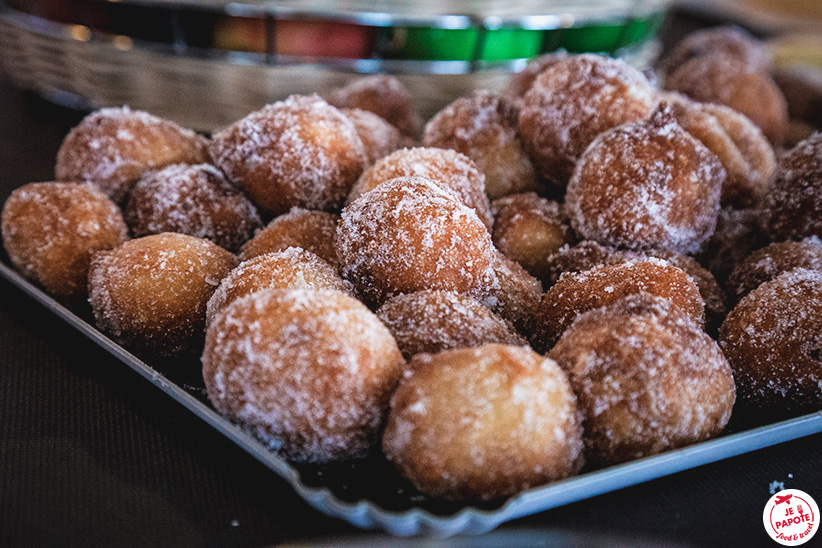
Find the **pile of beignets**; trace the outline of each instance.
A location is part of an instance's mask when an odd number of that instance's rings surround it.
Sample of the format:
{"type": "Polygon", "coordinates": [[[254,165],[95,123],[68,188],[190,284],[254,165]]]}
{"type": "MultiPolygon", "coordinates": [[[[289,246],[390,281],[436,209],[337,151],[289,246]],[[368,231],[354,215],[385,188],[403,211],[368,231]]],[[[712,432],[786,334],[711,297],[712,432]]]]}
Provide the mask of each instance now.
{"type": "Polygon", "coordinates": [[[266,106],[207,138],[144,112],[112,107],[91,113],[67,135],[57,155],[56,182],[32,183],[13,191],[2,211],[2,239],[12,263],[23,275],[68,302],[89,298],[98,327],[120,344],[147,357],[201,353],[204,384],[213,407],[291,461],[323,463],[358,458],[381,451],[416,488],[430,496],[469,501],[503,497],[577,473],[586,462],[599,468],[709,439],[724,430],[733,409],[798,411],[822,408],[822,134],[814,133],[787,150],[789,115],[763,44],[739,29],[723,28],[692,34],[658,65],[663,89],[621,60],[594,55],[549,54],[534,61],[500,95],[481,90],[453,102],[423,125],[405,88],[393,76],[362,77],[326,96],[293,96],[266,106]]]}

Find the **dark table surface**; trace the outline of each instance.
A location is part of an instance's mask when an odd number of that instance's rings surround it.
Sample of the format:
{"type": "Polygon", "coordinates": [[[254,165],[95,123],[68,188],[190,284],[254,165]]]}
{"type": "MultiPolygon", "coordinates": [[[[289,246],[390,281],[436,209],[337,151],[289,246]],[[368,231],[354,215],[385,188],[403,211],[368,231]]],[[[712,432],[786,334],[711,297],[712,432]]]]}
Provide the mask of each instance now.
{"type": "MultiPolygon", "coordinates": [[[[0,280],[0,546],[265,546],[362,535],[381,546],[379,533],[361,531],[341,521],[323,516],[300,499],[285,482],[136,373],[73,330],[8,282],[0,280]]],[[[500,527],[499,532],[540,529],[566,541],[562,546],[635,545],[638,539],[654,540],[661,546],[776,546],[765,533],[761,516],[773,481],[808,492],[822,503],[822,435],[814,435],[524,518],[500,527]],[[596,543],[610,538],[618,543],[596,543]]],[[[79,121],[81,114],[56,107],[15,89],[0,72],[0,203],[17,185],[52,179],[55,154],[68,129],[79,121]]],[[[822,534],[808,545],[822,545],[822,534]]]]}

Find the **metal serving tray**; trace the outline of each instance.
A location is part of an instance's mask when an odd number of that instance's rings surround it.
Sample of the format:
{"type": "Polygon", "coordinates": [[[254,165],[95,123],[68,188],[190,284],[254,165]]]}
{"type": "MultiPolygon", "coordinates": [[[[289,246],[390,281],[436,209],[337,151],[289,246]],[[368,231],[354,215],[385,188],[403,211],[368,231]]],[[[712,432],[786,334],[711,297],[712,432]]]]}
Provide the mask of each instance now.
{"type": "Polygon", "coordinates": [[[506,500],[469,506],[427,498],[417,492],[397,475],[385,459],[377,454],[363,461],[326,466],[292,464],[283,459],[241,428],[221,416],[207,403],[198,360],[191,358],[191,367],[180,367],[178,359],[175,367],[164,368],[162,363],[149,364],[112,341],[92,325],[88,310],[74,312],[59,303],[0,261],[0,275],[112,354],[231,440],[284,479],[310,504],[323,513],[340,518],[358,527],[383,530],[395,535],[429,534],[439,536],[482,533],[493,529],[501,523],[667,475],[822,431],[822,411],[764,426],[751,427],[733,422],[721,437],[680,449],[599,470],[584,471],[578,476],[529,490],[506,500]]]}

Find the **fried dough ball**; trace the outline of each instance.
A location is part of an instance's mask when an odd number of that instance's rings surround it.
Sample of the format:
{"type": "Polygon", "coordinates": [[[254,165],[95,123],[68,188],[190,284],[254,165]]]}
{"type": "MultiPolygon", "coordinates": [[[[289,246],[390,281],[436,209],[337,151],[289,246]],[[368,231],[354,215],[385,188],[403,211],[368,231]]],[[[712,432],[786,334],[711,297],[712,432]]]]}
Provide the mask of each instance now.
{"type": "Polygon", "coordinates": [[[100,190],[90,184],[48,182],[27,184],[13,191],[5,203],[2,213],[2,230],[3,244],[13,265],[27,278],[39,284],[52,295],[84,297],[87,293],[87,280],[90,261],[95,252],[116,247],[128,238],[128,229],[117,206],[100,190]]]}
{"type": "Polygon", "coordinates": [[[666,89],[677,91],[686,95],[694,100],[706,103],[718,103],[729,107],[743,114],[759,127],[770,142],[775,146],[782,145],[786,135],[788,122],[787,104],[784,97],[768,72],[756,67],[739,63],[734,57],[723,55],[709,55],[689,59],[666,78],[665,83],[666,89]]]}
{"type": "Polygon", "coordinates": [[[572,240],[573,236],[558,203],[540,197],[533,193],[511,195],[497,200],[491,204],[495,219],[493,233],[493,241],[497,248],[507,256],[520,264],[532,275],[543,281],[547,276],[547,257],[572,240]]]}
{"type": "Polygon", "coordinates": [[[375,444],[387,411],[390,397],[401,375],[405,363],[391,334],[372,312],[355,299],[337,291],[301,289],[265,289],[237,299],[218,314],[208,329],[202,360],[204,379],[209,399],[217,410],[245,428],[289,460],[322,463],[364,457],[375,444]]]}
{"type": "Polygon", "coordinates": [[[559,61],[566,59],[569,55],[566,52],[558,51],[542,55],[528,62],[524,69],[512,75],[502,94],[515,100],[521,98],[530,89],[538,75],[548,67],[559,61]]]}
{"type": "Polygon", "coordinates": [[[822,270],[795,269],[761,285],[746,295],[731,312],[722,327],[719,342],[733,369],[741,402],[748,407],[777,411],[818,410],[822,404],[822,329],[822,270]]]}
{"type": "Polygon", "coordinates": [[[706,327],[711,334],[716,334],[728,311],[728,304],[726,295],[712,274],[691,257],[677,253],[658,250],[643,252],[620,250],[600,245],[594,241],[586,240],[572,247],[566,246],[548,258],[552,284],[556,282],[563,273],[582,272],[598,266],[619,264],[634,260],[652,257],[662,259],[686,272],[696,284],[703,299],[705,307],[705,319],[706,327]]]}
{"type": "Polygon", "coordinates": [[[328,104],[316,95],[308,96],[293,95],[285,100],[268,105],[214,135],[208,148],[214,163],[224,171],[230,180],[244,190],[258,208],[272,214],[282,214],[295,206],[313,209],[333,211],[340,208],[352,186],[367,164],[364,147],[353,123],[337,109],[328,104]]]}
{"type": "Polygon", "coordinates": [[[368,111],[356,108],[341,108],[341,112],[352,121],[363,144],[369,166],[377,160],[386,156],[403,146],[404,140],[398,129],[376,114],[368,111]]]}
{"type": "Polygon", "coordinates": [[[490,229],[493,223],[489,200],[485,192],[485,177],[474,162],[464,155],[454,150],[420,147],[408,149],[401,149],[381,159],[364,171],[352,189],[347,200],[348,205],[362,195],[389,180],[398,177],[422,177],[427,178],[456,193],[467,207],[474,209],[484,224],[490,229]]]}
{"type": "Polygon", "coordinates": [[[224,277],[236,266],[238,261],[233,254],[207,240],[176,233],[164,233],[131,240],[112,250],[99,252],[93,256],[89,273],[89,298],[98,327],[120,344],[136,351],[165,356],[176,355],[199,349],[204,332],[206,304],[224,277]]]}
{"type": "Polygon", "coordinates": [[[782,158],[772,185],[772,191],[767,200],[767,206],[769,210],[769,233],[774,240],[797,239],[815,235],[822,238],[822,133],[817,133],[808,139],[800,143],[782,158]]]}
{"type": "Polygon", "coordinates": [[[544,295],[537,314],[535,332],[531,342],[538,351],[548,351],[578,316],[586,311],[609,305],[626,296],[643,292],[667,299],[681,308],[699,328],[704,324],[704,304],[697,285],[687,273],[663,260],[654,258],[645,258],[620,264],[600,266],[582,272],[565,274],[544,295]]]}
{"type": "Polygon", "coordinates": [[[585,456],[595,465],[604,466],[638,458],[705,440],[721,432],[730,418],[735,398],[734,380],[731,369],[716,342],[700,330],[689,315],[666,299],[642,293],[623,298],[607,306],[586,312],[576,319],[549,354],[568,374],[583,414],[585,456]]]}
{"type": "Polygon", "coordinates": [[[813,270],[822,270],[822,240],[816,237],[811,237],[799,242],[790,241],[774,243],[762,249],[755,251],[736,267],[728,280],[728,289],[730,294],[736,302],[760,285],[775,278],[785,272],[798,268],[813,270]]]}
{"type": "Polygon", "coordinates": [[[600,135],[584,153],[569,184],[565,205],[572,227],[579,236],[605,244],[633,248],[657,248],[686,253],[695,251],[713,233],[720,205],[720,194],[725,172],[716,156],[678,124],[664,104],[649,119],[625,124],[600,135]]]}
{"type": "Polygon", "coordinates": [[[336,214],[320,211],[312,211],[299,208],[294,208],[287,213],[275,218],[242,247],[239,254],[241,260],[246,260],[269,252],[284,251],[290,247],[299,247],[314,253],[332,265],[337,265],[336,250],[336,228],[340,217],[336,214]]]}
{"type": "Polygon", "coordinates": [[[459,98],[437,113],[425,126],[423,141],[424,147],[436,147],[455,150],[464,154],[474,161],[485,177],[485,190],[490,199],[494,199],[511,194],[536,190],[540,188],[534,168],[523,147],[518,130],[518,111],[510,99],[484,91],[477,91],[470,97],[459,98]]]}
{"type": "Polygon", "coordinates": [[[624,61],[586,54],[569,56],[547,66],[540,74],[523,98],[519,118],[520,133],[526,150],[540,175],[560,186],[565,186],[573,171],[578,159],[597,135],[613,127],[649,116],[655,103],[654,89],[643,75],[624,61]]]}
{"type": "Polygon", "coordinates": [[[337,233],[338,256],[343,276],[351,281],[367,302],[378,305],[393,295],[431,289],[469,293],[480,288],[495,256],[490,234],[473,209],[465,206],[456,194],[429,179],[418,177],[400,177],[388,181],[360,197],[344,209],[337,233]]]}
{"type": "Polygon", "coordinates": [[[754,250],[768,244],[768,239],[765,232],[763,211],[756,209],[746,209],[738,210],[730,208],[722,208],[719,213],[715,232],[705,243],[696,257],[715,277],[717,281],[724,284],[734,268],[740,263],[754,250]]]}
{"type": "Polygon", "coordinates": [[[747,207],[758,205],[767,193],[769,181],[776,168],[776,159],[773,149],[759,128],[745,116],[726,106],[715,104],[696,103],[678,94],[666,94],[666,99],[670,99],[671,110],[678,123],[717,156],[728,174],[722,186],[721,201],[722,206],[747,207]]]}
{"type": "Polygon", "coordinates": [[[516,345],[527,345],[526,341],[513,327],[469,296],[451,292],[426,290],[392,297],[378,309],[377,315],[391,332],[406,360],[422,352],[433,353],[458,348],[475,347],[493,343],[516,345]]]}
{"type": "Polygon", "coordinates": [[[126,107],[101,109],[86,116],[66,137],[58,150],[55,169],[56,178],[61,181],[73,182],[82,181],[93,182],[116,202],[121,203],[126,197],[133,184],[147,171],[179,163],[197,164],[207,161],[206,139],[192,131],[143,111],[134,111],[126,107]]]}
{"type": "Polygon", "coordinates": [[[493,344],[477,348],[452,350],[433,355],[421,354],[415,357],[393,397],[382,446],[387,457],[416,488],[428,495],[455,500],[485,500],[509,496],[532,487],[567,477],[578,472],[583,463],[580,420],[575,398],[566,376],[554,361],[539,355],[528,348],[493,344]]]}
{"type": "Polygon", "coordinates": [[[521,334],[529,336],[533,328],[534,318],[538,309],[543,293],[541,282],[529,274],[521,265],[507,257],[499,251],[495,251],[490,271],[485,282],[475,294],[483,305],[496,314],[511,323],[521,334]]]}
{"type": "Polygon", "coordinates": [[[133,235],[138,237],[165,232],[177,232],[209,240],[231,251],[235,251],[253,235],[254,231],[262,225],[257,210],[241,191],[229,183],[221,171],[208,164],[187,165],[176,164],[159,170],[146,173],[135,185],[130,193],[124,215],[133,235]]]}
{"type": "Polygon", "coordinates": [[[331,91],[328,95],[327,99],[329,103],[340,108],[356,108],[375,113],[397,128],[402,134],[414,138],[419,135],[422,124],[422,120],[414,105],[412,97],[406,88],[396,77],[388,75],[375,75],[356,79],[344,86],[331,91]]]}
{"type": "Polygon", "coordinates": [[[692,33],[678,43],[665,57],[660,64],[660,69],[665,75],[669,75],[688,61],[695,58],[720,55],[729,57],[739,64],[763,71],[770,71],[772,62],[770,55],[764,43],[743,29],[733,26],[725,26],[698,31],[692,33]]]}
{"type": "Polygon", "coordinates": [[[329,289],[351,294],[351,286],[339,276],[333,267],[315,254],[300,248],[291,247],[283,251],[267,253],[242,262],[225,277],[207,303],[206,316],[206,325],[210,325],[218,313],[237,299],[257,291],[270,288],[283,289],[329,289]]]}

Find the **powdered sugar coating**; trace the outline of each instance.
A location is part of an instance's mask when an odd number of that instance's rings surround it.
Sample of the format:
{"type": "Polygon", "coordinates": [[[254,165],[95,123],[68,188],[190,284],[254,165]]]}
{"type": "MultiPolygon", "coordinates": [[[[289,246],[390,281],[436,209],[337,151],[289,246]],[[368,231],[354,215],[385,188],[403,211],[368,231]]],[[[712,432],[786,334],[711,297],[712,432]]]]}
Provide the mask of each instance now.
{"type": "Polygon", "coordinates": [[[428,289],[436,289],[466,293],[478,289],[485,279],[493,258],[493,245],[489,233],[474,211],[463,204],[456,194],[429,179],[418,177],[400,177],[388,181],[360,197],[344,209],[337,233],[338,256],[343,277],[349,279],[368,302],[377,305],[393,295],[428,289]]]}
{"type": "Polygon", "coordinates": [[[218,313],[235,300],[251,293],[269,288],[286,289],[331,289],[350,294],[352,290],[351,285],[340,277],[332,266],[315,254],[300,248],[290,247],[283,251],[267,253],[242,262],[225,277],[208,302],[206,312],[206,325],[210,325],[218,313]]]}
{"type": "Polygon", "coordinates": [[[519,118],[519,127],[524,146],[540,175],[564,187],[573,171],[578,159],[598,134],[613,127],[649,116],[655,101],[653,88],[642,74],[623,61],[588,54],[570,56],[557,61],[543,70],[523,98],[519,118]]]}
{"type": "Polygon", "coordinates": [[[485,177],[485,190],[490,199],[494,199],[511,194],[535,190],[540,188],[534,168],[523,147],[518,131],[518,110],[510,99],[484,91],[477,91],[470,97],[459,98],[438,112],[424,127],[423,146],[453,149],[472,159],[485,177]]]}
{"type": "Polygon", "coordinates": [[[568,374],[584,415],[585,456],[596,465],[608,465],[638,458],[701,441],[720,433],[730,418],[735,398],[734,379],[729,365],[716,342],[700,330],[686,313],[665,299],[643,293],[626,297],[608,306],[589,311],[577,317],[549,354],[568,374]]]}
{"type": "Polygon", "coordinates": [[[333,290],[268,289],[250,294],[235,301],[218,314],[208,329],[202,360],[204,379],[209,399],[217,410],[253,433],[262,441],[290,460],[307,462],[327,462],[364,456],[376,442],[387,410],[390,396],[400,377],[404,362],[391,335],[374,314],[353,298],[333,290]]]}
{"type": "Polygon", "coordinates": [[[769,212],[769,230],[771,237],[775,240],[796,239],[814,235],[822,239],[822,133],[816,133],[812,136],[801,142],[782,158],[772,185],[772,191],[767,200],[767,208],[769,212]]]}
{"type": "Polygon", "coordinates": [[[712,274],[691,257],[677,253],[660,250],[637,251],[621,250],[601,245],[593,241],[585,240],[573,246],[565,246],[549,257],[550,278],[554,284],[563,273],[582,272],[601,265],[615,265],[642,258],[655,257],[664,260],[687,273],[697,286],[705,304],[705,317],[706,329],[712,334],[716,334],[728,311],[727,297],[712,274]]]}
{"type": "Polygon", "coordinates": [[[120,108],[105,108],[87,115],[65,138],[57,154],[55,172],[57,180],[70,182],[85,181],[92,182],[99,187],[116,202],[122,202],[135,181],[146,171],[177,163],[201,163],[207,160],[206,144],[207,140],[194,132],[143,111],[133,110],[125,106],[120,108]]]}
{"type": "Polygon", "coordinates": [[[822,328],[822,270],[794,269],[764,283],[744,297],[731,312],[722,327],[719,342],[733,368],[741,403],[748,407],[777,411],[818,410],[822,402],[822,328]]]}
{"type": "Polygon", "coordinates": [[[304,96],[293,95],[282,101],[268,105],[214,135],[208,149],[215,164],[223,170],[231,181],[242,188],[259,208],[272,214],[282,214],[295,206],[313,209],[333,211],[341,207],[346,195],[367,163],[364,148],[353,123],[339,111],[316,95],[304,96]]]}
{"type": "Polygon", "coordinates": [[[728,290],[736,302],[760,285],[775,278],[781,274],[797,268],[822,271],[822,240],[814,236],[798,242],[791,241],[774,243],[762,249],[755,251],[739,264],[728,279],[728,290]]]}
{"type": "Polygon", "coordinates": [[[769,189],[769,181],[776,167],[776,159],[773,149],[759,128],[745,116],[724,105],[696,103],[677,93],[666,93],[665,98],[669,103],[673,114],[679,124],[718,157],[726,171],[727,176],[722,186],[721,202],[722,206],[750,207],[759,205],[769,189]]]}
{"type": "Polygon", "coordinates": [[[702,327],[704,323],[704,303],[697,286],[687,273],[663,260],[654,258],[632,260],[621,264],[600,266],[581,272],[563,274],[555,285],[546,292],[541,302],[537,316],[537,326],[531,343],[538,350],[547,350],[552,347],[577,316],[589,310],[612,304],[624,297],[642,292],[667,299],[683,310],[697,326],[702,327]]]}
{"type": "Polygon", "coordinates": [[[341,112],[352,121],[363,144],[369,166],[377,160],[402,147],[404,142],[403,136],[398,129],[376,114],[368,111],[356,108],[341,108],[341,112]]]}
{"type": "Polygon", "coordinates": [[[713,233],[720,205],[721,186],[726,174],[717,157],[679,125],[663,104],[650,119],[625,124],[601,134],[584,153],[568,186],[565,207],[574,230],[581,236],[604,244],[632,248],[657,248],[686,253],[695,251],[713,233]]]}
{"type": "Polygon", "coordinates": [[[209,164],[176,164],[159,170],[146,173],[135,185],[130,194],[125,211],[125,218],[134,236],[138,237],[165,232],[177,232],[209,240],[231,251],[235,251],[252,236],[253,232],[261,226],[261,221],[256,209],[240,190],[230,184],[221,171],[209,164]]]}
{"type": "Polygon", "coordinates": [[[670,74],[690,59],[706,56],[722,55],[731,58],[738,64],[749,66],[757,70],[767,71],[771,69],[771,61],[769,52],[764,43],[746,31],[736,26],[724,26],[698,31],[690,34],[678,43],[665,57],[660,64],[660,69],[665,75],[670,74]]]}
{"type": "Polygon", "coordinates": [[[397,128],[402,134],[413,138],[419,136],[422,120],[414,105],[414,101],[407,89],[396,77],[388,75],[373,75],[353,80],[343,87],[331,91],[328,95],[327,99],[329,103],[340,108],[357,108],[375,113],[397,128]]]}
{"type": "Polygon", "coordinates": [[[446,149],[418,147],[401,149],[381,159],[364,171],[352,189],[347,199],[348,205],[367,192],[387,181],[397,177],[423,177],[432,180],[455,193],[460,197],[465,205],[473,209],[486,226],[490,228],[493,223],[489,201],[485,191],[485,177],[474,162],[461,153],[446,149]]]}
{"type": "Polygon", "coordinates": [[[91,184],[46,182],[27,184],[13,191],[4,205],[1,220],[3,244],[14,266],[26,277],[41,285],[52,295],[85,297],[87,293],[87,276],[92,255],[98,251],[116,247],[128,238],[128,230],[118,207],[101,191],[91,184]]]}
{"type": "Polygon", "coordinates": [[[399,471],[421,491],[429,495],[458,500],[485,500],[512,495],[532,487],[567,477],[577,472],[583,464],[580,421],[574,395],[565,375],[553,360],[542,357],[525,347],[486,345],[480,347],[417,355],[409,366],[409,371],[392,398],[390,412],[383,441],[383,450],[399,471]]]}
{"type": "Polygon", "coordinates": [[[293,208],[287,213],[275,218],[242,247],[239,254],[243,261],[265,253],[280,251],[284,251],[290,247],[299,247],[312,252],[333,265],[337,265],[336,250],[336,230],[339,216],[328,212],[307,210],[300,208],[293,208]]]}
{"type": "Polygon", "coordinates": [[[113,250],[99,252],[93,256],[89,273],[89,296],[97,326],[119,343],[132,350],[158,355],[174,355],[192,351],[198,351],[202,342],[207,302],[222,280],[237,264],[236,256],[206,240],[175,233],[163,233],[131,240],[113,250]]]}
{"type": "Polygon", "coordinates": [[[769,73],[757,67],[741,63],[733,55],[713,54],[693,58],[683,63],[665,79],[665,88],[680,92],[697,101],[725,105],[743,114],[759,127],[770,142],[775,146],[781,145],[786,137],[788,118],[787,103],[769,73]]]}
{"type": "Polygon", "coordinates": [[[544,281],[548,275],[547,258],[574,238],[559,204],[538,196],[534,193],[510,195],[494,201],[492,205],[495,221],[492,235],[494,243],[498,249],[521,265],[532,275],[544,281]]]}
{"type": "Polygon", "coordinates": [[[512,326],[470,297],[451,292],[428,290],[395,296],[382,305],[376,314],[391,332],[406,359],[423,352],[434,353],[449,349],[475,347],[493,343],[523,345],[528,344],[512,326]]]}

